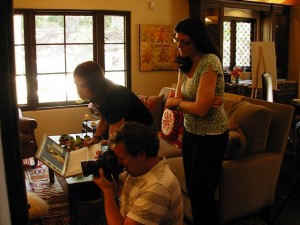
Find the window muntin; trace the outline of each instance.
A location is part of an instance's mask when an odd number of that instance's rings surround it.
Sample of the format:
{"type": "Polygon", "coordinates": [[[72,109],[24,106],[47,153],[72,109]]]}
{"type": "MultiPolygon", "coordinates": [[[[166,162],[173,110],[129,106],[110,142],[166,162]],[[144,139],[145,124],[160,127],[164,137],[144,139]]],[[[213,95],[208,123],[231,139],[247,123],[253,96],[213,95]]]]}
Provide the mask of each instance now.
{"type": "Polygon", "coordinates": [[[130,25],[129,16],[129,12],[119,12],[89,11],[74,12],[68,11],[61,12],[53,11],[42,11],[22,10],[14,15],[15,38],[16,72],[17,94],[19,106],[26,109],[34,109],[42,107],[50,107],[74,105],[78,99],[77,90],[73,80],[73,72],[76,66],[85,61],[92,60],[102,64],[107,78],[121,85],[128,86],[127,82],[129,74],[127,70],[130,56],[127,54],[129,46],[126,40],[126,34],[130,25]]]}

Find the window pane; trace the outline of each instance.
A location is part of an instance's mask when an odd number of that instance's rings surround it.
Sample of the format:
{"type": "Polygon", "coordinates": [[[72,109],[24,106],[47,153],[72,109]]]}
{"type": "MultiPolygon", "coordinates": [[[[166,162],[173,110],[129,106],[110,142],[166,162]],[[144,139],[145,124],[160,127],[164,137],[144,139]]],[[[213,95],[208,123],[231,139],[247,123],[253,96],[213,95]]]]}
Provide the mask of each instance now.
{"type": "Polygon", "coordinates": [[[16,82],[17,96],[17,100],[18,104],[27,104],[27,91],[26,76],[24,75],[19,75],[21,76],[16,76],[16,82]]]}
{"type": "Polygon", "coordinates": [[[230,61],[231,53],[230,55],[231,37],[231,23],[225,21],[223,24],[223,67],[229,67],[230,65],[230,61]]]}
{"type": "Polygon", "coordinates": [[[35,18],[36,30],[35,29],[36,35],[36,42],[37,44],[56,43],[63,43],[64,41],[64,17],[62,16],[44,15],[46,16],[36,16],[35,18]]]}
{"type": "Polygon", "coordinates": [[[25,50],[24,46],[15,46],[15,60],[16,74],[23,74],[27,73],[25,71],[25,50]]]}
{"type": "Polygon", "coordinates": [[[39,45],[41,46],[36,46],[37,62],[37,73],[42,73],[65,72],[65,63],[64,46],[62,45],[39,45]]]}
{"type": "Polygon", "coordinates": [[[38,89],[39,103],[54,102],[66,101],[66,87],[67,87],[65,75],[63,74],[58,74],[54,75],[39,75],[37,76],[38,82],[38,89]]]}
{"type": "MultiPolygon", "coordinates": [[[[36,45],[37,59],[37,71],[39,74],[43,73],[61,73],[65,74],[67,72],[73,73],[76,66],[84,61],[93,60],[93,16],[66,16],[66,36],[64,39],[64,30],[63,17],[54,16],[52,17],[47,17],[47,23],[50,21],[56,20],[60,27],[59,31],[62,35],[62,45],[52,44],[51,46],[50,43],[55,43],[55,41],[47,41],[48,45],[36,45]],[[74,43],[81,43],[78,45],[74,43]]],[[[64,76],[58,78],[56,74],[54,75],[40,76],[39,87],[43,87],[43,92],[42,90],[43,97],[39,96],[39,103],[50,102],[56,102],[69,101],[78,99],[76,87],[75,88],[73,78],[70,80],[68,75],[66,79],[64,76]],[[55,87],[60,87],[60,91],[51,96],[50,95],[46,87],[47,83],[55,87]]],[[[46,19],[42,17],[45,21],[46,19]]]]}
{"type": "Polygon", "coordinates": [[[124,54],[124,45],[122,44],[105,44],[105,70],[124,70],[124,59],[125,55],[124,54]]]}
{"type": "Polygon", "coordinates": [[[104,27],[105,43],[124,43],[124,36],[125,30],[124,21],[124,17],[122,16],[104,16],[104,27]]]}
{"type": "Polygon", "coordinates": [[[241,22],[237,22],[236,29],[236,65],[239,66],[250,66],[250,53],[251,33],[251,23],[241,22]]]}
{"type": "Polygon", "coordinates": [[[25,58],[24,36],[24,16],[22,15],[14,15],[14,37],[15,49],[14,47],[15,53],[15,62],[16,82],[17,100],[18,104],[27,104],[27,85],[26,78],[25,73],[26,75],[25,58]]]}
{"type": "Polygon", "coordinates": [[[92,43],[93,41],[93,23],[92,16],[66,16],[66,42],[69,43],[92,43]]]}
{"type": "Polygon", "coordinates": [[[24,24],[23,15],[14,15],[14,41],[16,45],[20,44],[24,44],[24,24]]]}
{"type": "Polygon", "coordinates": [[[125,71],[120,71],[118,72],[106,72],[105,75],[106,78],[111,80],[113,82],[117,84],[125,86],[125,71]]]}
{"type": "Polygon", "coordinates": [[[78,96],[77,88],[74,82],[73,73],[67,75],[67,101],[76,101],[80,99],[79,94],[78,96]]]}
{"type": "Polygon", "coordinates": [[[66,46],[67,68],[67,72],[73,72],[76,66],[81,63],[85,61],[88,61],[93,60],[93,45],[68,45],[66,46]]]}

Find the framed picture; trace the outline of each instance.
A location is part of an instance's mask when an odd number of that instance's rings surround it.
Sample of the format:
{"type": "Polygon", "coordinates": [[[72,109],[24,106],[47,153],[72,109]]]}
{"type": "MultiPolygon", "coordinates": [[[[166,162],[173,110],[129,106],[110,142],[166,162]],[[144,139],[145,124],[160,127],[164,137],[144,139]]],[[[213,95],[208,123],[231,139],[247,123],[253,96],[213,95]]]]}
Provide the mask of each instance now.
{"type": "Polygon", "coordinates": [[[140,71],[150,71],[173,70],[177,70],[177,66],[174,62],[175,57],[178,55],[178,51],[176,47],[176,43],[173,42],[174,26],[170,25],[159,25],[139,24],[139,67],[140,71]]]}

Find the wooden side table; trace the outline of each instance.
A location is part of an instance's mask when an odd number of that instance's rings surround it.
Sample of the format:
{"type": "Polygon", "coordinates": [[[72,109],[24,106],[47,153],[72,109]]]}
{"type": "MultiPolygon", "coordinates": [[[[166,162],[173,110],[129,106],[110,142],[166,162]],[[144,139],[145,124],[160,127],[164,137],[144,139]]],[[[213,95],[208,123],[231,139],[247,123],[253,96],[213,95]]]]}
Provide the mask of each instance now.
{"type": "MultiPolygon", "coordinates": [[[[82,176],[82,175],[74,177],[65,178],[59,175],[57,175],[57,179],[61,186],[65,194],[67,195],[69,204],[70,221],[70,225],[77,225],[78,215],[78,207],[77,207],[79,202],[91,201],[95,200],[102,199],[102,193],[99,187],[97,187],[95,183],[93,181],[93,176],[91,175],[87,177],[82,176]]],[[[101,200],[99,204],[100,204],[101,212],[104,212],[99,215],[101,221],[105,220],[104,215],[105,217],[104,209],[104,207],[101,200]]]]}
{"type": "MultiPolygon", "coordinates": [[[[77,225],[78,216],[77,207],[79,202],[92,201],[101,199],[101,192],[100,188],[96,186],[96,185],[93,181],[93,177],[92,175],[85,177],[81,175],[65,178],[58,173],[55,173],[56,177],[68,199],[69,204],[70,222],[71,225],[77,225]]],[[[49,168],[49,175],[50,183],[54,183],[54,171],[49,168]]],[[[59,143],[60,135],[50,136],[55,142],[59,143]]],[[[96,148],[100,148],[100,144],[97,144],[96,148]]],[[[105,213],[101,213],[99,216],[99,220],[101,215],[105,213]]],[[[87,134],[91,136],[91,132],[87,134]]],[[[102,204],[98,207],[102,208],[102,204]]],[[[69,134],[72,135],[77,135],[79,134],[69,134]]],[[[81,136],[85,134],[80,134],[81,136]]]]}
{"type": "MultiPolygon", "coordinates": [[[[298,93],[298,83],[294,81],[278,81],[277,84],[277,89],[273,91],[274,97],[274,102],[286,104],[290,104],[291,100],[297,97],[298,93]]],[[[251,97],[252,87],[247,85],[230,83],[226,83],[225,86],[225,92],[241,95],[248,97],[251,97]]],[[[262,99],[262,91],[259,87],[257,90],[257,99],[262,99]]]]}

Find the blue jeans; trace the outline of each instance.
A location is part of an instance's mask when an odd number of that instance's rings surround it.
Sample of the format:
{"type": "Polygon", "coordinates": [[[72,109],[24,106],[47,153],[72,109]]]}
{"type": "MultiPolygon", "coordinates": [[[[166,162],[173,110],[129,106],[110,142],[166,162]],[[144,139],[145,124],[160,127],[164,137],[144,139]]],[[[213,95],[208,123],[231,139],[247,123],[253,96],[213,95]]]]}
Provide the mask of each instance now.
{"type": "Polygon", "coordinates": [[[214,194],[219,182],[222,169],[223,158],[228,142],[228,132],[217,135],[209,135],[201,136],[192,134],[184,130],[182,143],[183,159],[187,190],[190,198],[193,218],[195,225],[216,225],[220,224],[219,211],[215,201],[214,194]]]}

